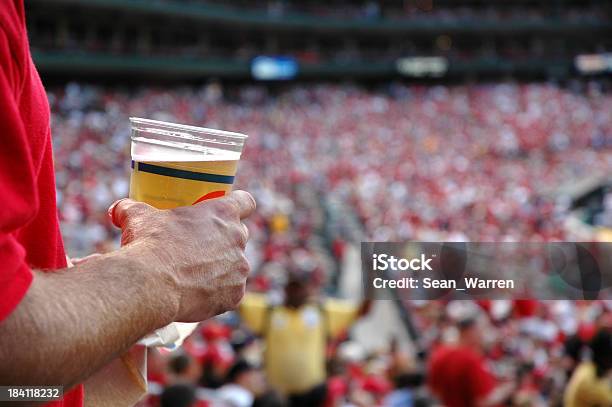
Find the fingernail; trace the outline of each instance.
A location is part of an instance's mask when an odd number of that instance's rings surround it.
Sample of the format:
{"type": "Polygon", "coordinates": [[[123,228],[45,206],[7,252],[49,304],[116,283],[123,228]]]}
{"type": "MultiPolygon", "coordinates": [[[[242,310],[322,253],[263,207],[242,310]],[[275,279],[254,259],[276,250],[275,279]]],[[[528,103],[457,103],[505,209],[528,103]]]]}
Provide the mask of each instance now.
{"type": "Polygon", "coordinates": [[[116,206],[122,201],[126,199],[127,198],[123,198],[116,201],[109,207],[108,212],[107,212],[110,219],[112,220],[113,218],[113,213],[116,206]]]}

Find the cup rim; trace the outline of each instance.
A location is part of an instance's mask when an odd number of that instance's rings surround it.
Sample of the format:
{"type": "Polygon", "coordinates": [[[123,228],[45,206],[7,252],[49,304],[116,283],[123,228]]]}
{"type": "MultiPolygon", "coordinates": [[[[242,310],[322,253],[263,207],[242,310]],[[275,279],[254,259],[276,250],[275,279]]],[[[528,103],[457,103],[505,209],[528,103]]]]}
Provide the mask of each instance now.
{"type": "Polygon", "coordinates": [[[195,132],[200,134],[204,134],[225,137],[237,140],[243,141],[247,139],[248,135],[241,133],[222,130],[175,123],[155,120],[136,117],[130,117],[129,120],[132,125],[149,125],[155,128],[159,128],[165,130],[180,130],[190,132],[195,132]]]}

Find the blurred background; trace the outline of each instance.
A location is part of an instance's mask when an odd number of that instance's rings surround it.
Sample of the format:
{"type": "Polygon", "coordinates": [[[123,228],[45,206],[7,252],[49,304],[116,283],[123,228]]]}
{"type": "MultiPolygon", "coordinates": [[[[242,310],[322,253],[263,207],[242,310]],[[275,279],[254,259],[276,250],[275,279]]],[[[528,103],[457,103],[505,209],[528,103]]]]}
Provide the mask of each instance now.
{"type": "Polygon", "coordinates": [[[60,219],[68,253],[73,257],[117,249],[119,233],[107,220],[107,206],[128,194],[130,163],[128,117],[135,116],[241,132],[250,135],[237,174],[236,187],[252,192],[258,203],[257,213],[247,222],[252,236],[246,251],[253,270],[247,296],[240,310],[203,323],[178,352],[149,352],[149,393],[142,406],[378,406],[448,405],[577,406],[610,405],[611,301],[409,301],[362,301],[359,250],[360,241],[504,241],[611,240],[612,227],[612,2],[601,0],[302,0],[30,0],[26,2],[31,49],[50,100],[60,219]]]}

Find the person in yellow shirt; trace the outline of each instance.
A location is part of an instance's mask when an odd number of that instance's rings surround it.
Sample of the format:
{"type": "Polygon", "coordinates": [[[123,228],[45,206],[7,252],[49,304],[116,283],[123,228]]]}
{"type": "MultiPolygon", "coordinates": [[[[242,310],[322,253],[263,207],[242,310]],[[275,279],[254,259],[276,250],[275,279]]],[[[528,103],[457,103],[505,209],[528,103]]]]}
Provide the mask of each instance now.
{"type": "Polygon", "coordinates": [[[312,286],[308,274],[291,273],[285,288],[285,302],[277,306],[269,304],[264,295],[251,293],[247,294],[240,305],[239,312],[244,323],[255,333],[264,339],[266,347],[264,359],[265,370],[270,384],[288,398],[290,407],[316,407],[323,404],[326,394],[326,354],[327,342],[345,331],[361,316],[367,313],[370,307],[370,301],[365,301],[360,305],[333,299],[317,301],[312,299],[312,286]]]}
{"type": "Polygon", "coordinates": [[[578,365],[571,378],[565,391],[564,398],[564,407],[612,407],[612,335],[608,329],[601,329],[594,337],[589,345],[592,354],[591,361],[585,361],[578,365]]]}

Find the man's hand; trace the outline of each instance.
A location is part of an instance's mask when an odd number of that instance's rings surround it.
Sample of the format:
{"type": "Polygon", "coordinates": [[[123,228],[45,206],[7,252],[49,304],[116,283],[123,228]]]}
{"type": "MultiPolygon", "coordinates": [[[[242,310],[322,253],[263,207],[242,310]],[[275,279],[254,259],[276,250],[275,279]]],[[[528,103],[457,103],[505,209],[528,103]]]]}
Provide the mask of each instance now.
{"type": "Polygon", "coordinates": [[[244,295],[249,268],[244,252],[249,230],[240,222],[255,210],[255,201],[249,193],[237,190],[226,197],[200,203],[190,207],[183,207],[171,210],[158,210],[146,204],[127,199],[119,201],[109,210],[113,223],[122,229],[122,246],[137,246],[142,253],[150,256],[151,276],[166,282],[166,290],[156,295],[167,296],[176,313],[174,320],[182,322],[198,322],[236,307],[244,295]]]}

